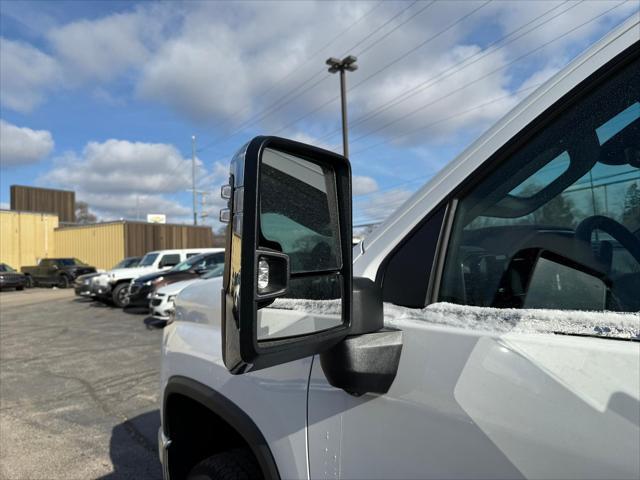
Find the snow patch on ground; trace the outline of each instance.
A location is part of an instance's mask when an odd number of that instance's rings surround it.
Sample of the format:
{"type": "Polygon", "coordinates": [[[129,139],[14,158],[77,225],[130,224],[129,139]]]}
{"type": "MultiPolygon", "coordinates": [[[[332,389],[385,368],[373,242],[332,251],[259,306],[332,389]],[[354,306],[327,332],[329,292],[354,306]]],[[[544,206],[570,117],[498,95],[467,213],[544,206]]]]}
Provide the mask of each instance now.
{"type": "MultiPolygon", "coordinates": [[[[599,336],[640,340],[640,313],[631,313],[551,310],[543,309],[503,309],[460,305],[443,302],[432,304],[421,310],[384,303],[385,324],[392,326],[398,320],[416,320],[438,325],[475,330],[481,330],[502,334],[507,332],[552,334],[557,333],[595,335],[599,336]]],[[[341,315],[341,300],[319,300],[278,298],[268,307],[289,310],[297,310],[315,314],[334,315],[341,315]]]]}

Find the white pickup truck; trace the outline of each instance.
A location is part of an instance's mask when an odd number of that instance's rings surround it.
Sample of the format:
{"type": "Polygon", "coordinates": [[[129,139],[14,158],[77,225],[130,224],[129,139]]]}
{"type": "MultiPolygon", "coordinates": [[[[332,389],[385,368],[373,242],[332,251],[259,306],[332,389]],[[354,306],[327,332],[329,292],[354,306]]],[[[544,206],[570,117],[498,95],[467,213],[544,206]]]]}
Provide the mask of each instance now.
{"type": "Polygon", "coordinates": [[[127,303],[127,290],[131,281],[140,276],[165,270],[168,270],[189,258],[193,256],[212,251],[217,251],[220,249],[210,248],[197,248],[193,249],[174,249],[153,251],[145,254],[136,267],[132,268],[116,268],[106,272],[96,277],[92,281],[92,293],[95,298],[106,300],[112,302],[118,307],[124,307],[127,303]]]}
{"type": "Polygon", "coordinates": [[[222,190],[229,202],[225,276],[195,283],[177,295],[175,319],[165,328],[162,341],[160,454],[166,479],[265,479],[586,478],[640,478],[640,214],[637,204],[640,170],[640,22],[636,14],[534,92],[440,172],[361,243],[351,250],[351,189],[349,161],[337,154],[277,137],[259,137],[246,144],[232,160],[230,184],[222,190]]]}

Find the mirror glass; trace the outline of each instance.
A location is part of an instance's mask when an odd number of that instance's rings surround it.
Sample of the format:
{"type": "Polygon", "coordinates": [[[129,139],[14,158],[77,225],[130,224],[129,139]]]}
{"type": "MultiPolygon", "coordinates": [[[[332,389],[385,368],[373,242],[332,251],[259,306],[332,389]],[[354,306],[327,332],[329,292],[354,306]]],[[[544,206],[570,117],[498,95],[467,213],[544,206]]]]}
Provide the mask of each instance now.
{"type": "MultiPolygon", "coordinates": [[[[267,148],[261,156],[259,189],[260,201],[260,224],[259,246],[261,250],[271,251],[287,255],[289,263],[289,273],[287,289],[283,295],[258,303],[258,340],[272,340],[312,333],[340,326],[343,322],[342,301],[343,280],[338,270],[342,269],[339,231],[335,174],[332,169],[319,163],[283,152],[267,148]]],[[[276,263],[267,262],[258,281],[259,290],[263,282],[268,282],[269,277],[276,278],[276,272],[268,272],[269,268],[279,268],[276,263]]]]}

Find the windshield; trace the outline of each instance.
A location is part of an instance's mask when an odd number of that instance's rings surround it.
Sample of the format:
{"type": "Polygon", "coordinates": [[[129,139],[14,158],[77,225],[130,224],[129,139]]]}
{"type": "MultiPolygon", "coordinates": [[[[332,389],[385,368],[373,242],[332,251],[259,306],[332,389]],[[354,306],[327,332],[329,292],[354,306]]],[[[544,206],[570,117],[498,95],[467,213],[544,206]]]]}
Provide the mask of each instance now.
{"type": "Polygon", "coordinates": [[[140,257],[130,257],[122,260],[117,264],[113,267],[113,269],[122,268],[130,268],[134,267],[138,265],[140,261],[140,257]]]}
{"type": "Polygon", "coordinates": [[[67,258],[65,259],[61,259],[58,261],[60,265],[67,266],[82,265],[86,265],[85,263],[75,258],[67,258]]]}
{"type": "Polygon", "coordinates": [[[15,272],[15,270],[8,265],[6,264],[0,264],[0,272],[15,272]]]}
{"type": "Polygon", "coordinates": [[[224,270],[224,263],[220,264],[219,264],[205,274],[200,278],[204,279],[207,279],[221,276],[223,274],[224,270]]]}
{"type": "Polygon", "coordinates": [[[175,266],[172,270],[177,272],[190,270],[194,266],[201,262],[205,256],[203,255],[198,255],[191,257],[175,266]]]}
{"type": "Polygon", "coordinates": [[[142,259],[138,265],[139,266],[141,267],[150,266],[154,263],[158,256],[158,253],[147,253],[142,259]]]}

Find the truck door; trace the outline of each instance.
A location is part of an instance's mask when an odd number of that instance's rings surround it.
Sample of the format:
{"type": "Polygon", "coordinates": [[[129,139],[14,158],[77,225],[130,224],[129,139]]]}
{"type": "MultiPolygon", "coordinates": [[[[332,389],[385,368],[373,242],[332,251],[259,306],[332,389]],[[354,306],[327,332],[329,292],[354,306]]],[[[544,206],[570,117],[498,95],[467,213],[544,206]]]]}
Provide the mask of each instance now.
{"type": "Polygon", "coordinates": [[[403,331],[403,351],[395,380],[388,394],[355,396],[329,386],[316,356],[310,377],[308,422],[310,478],[640,478],[640,324],[638,320],[640,273],[640,69],[637,49],[599,72],[540,117],[516,143],[510,142],[453,192],[446,204],[428,213],[423,220],[381,264],[377,276],[385,295],[385,323],[403,331]]]}
{"type": "Polygon", "coordinates": [[[34,270],[34,276],[36,280],[42,282],[46,282],[50,281],[49,276],[50,271],[54,263],[54,261],[50,259],[42,259],[34,270]]]}

